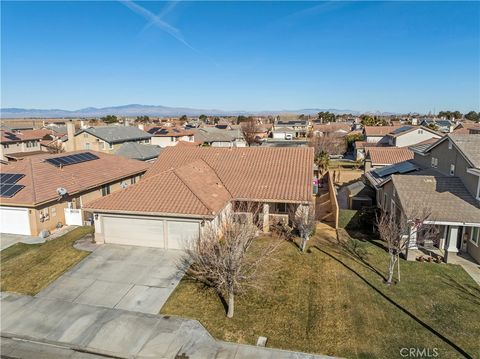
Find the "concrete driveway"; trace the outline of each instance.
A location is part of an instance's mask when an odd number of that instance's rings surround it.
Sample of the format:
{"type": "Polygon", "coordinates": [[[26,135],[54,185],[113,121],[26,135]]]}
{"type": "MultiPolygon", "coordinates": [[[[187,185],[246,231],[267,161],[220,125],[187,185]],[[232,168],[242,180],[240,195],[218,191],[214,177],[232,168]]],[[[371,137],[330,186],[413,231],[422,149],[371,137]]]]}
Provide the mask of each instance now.
{"type": "Polygon", "coordinates": [[[0,251],[5,249],[17,243],[34,244],[44,243],[45,239],[39,237],[26,235],[14,234],[0,233],[0,251]]]}
{"type": "Polygon", "coordinates": [[[171,250],[106,244],[99,247],[91,254],[37,295],[37,297],[44,298],[58,299],[75,303],[147,313],[157,314],[184,274],[182,270],[179,270],[177,264],[182,252],[171,250]]]}

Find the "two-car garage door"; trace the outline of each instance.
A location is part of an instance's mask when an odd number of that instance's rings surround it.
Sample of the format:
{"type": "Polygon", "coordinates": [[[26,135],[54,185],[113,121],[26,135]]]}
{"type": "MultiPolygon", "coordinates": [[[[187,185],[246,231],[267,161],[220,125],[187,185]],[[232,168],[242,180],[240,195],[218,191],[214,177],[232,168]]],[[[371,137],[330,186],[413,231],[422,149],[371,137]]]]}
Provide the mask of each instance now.
{"type": "Polygon", "coordinates": [[[183,249],[188,242],[193,238],[199,235],[199,222],[176,220],[161,218],[116,217],[111,216],[102,216],[105,243],[110,243],[173,249],[183,249]]]}

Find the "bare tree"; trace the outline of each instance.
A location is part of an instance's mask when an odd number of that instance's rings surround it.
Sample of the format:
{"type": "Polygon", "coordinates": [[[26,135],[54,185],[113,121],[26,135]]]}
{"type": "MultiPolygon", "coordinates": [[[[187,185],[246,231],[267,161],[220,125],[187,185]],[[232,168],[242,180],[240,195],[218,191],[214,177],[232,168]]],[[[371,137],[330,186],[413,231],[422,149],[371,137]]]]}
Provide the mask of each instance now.
{"type": "Polygon", "coordinates": [[[310,235],[314,232],[316,224],[314,210],[309,206],[304,206],[302,205],[298,207],[294,206],[289,206],[289,216],[291,220],[293,225],[298,231],[300,235],[301,241],[301,249],[303,253],[306,249],[306,245],[309,239],[310,235]]]}
{"type": "Polygon", "coordinates": [[[250,146],[257,141],[257,136],[259,132],[260,132],[259,127],[255,119],[251,118],[249,118],[249,119],[241,123],[241,128],[242,134],[248,146],[250,146]]]}
{"type": "Polygon", "coordinates": [[[57,140],[58,141],[54,141],[49,144],[48,144],[47,148],[48,152],[52,154],[56,154],[65,152],[65,150],[61,141],[57,140]]]}
{"type": "Polygon", "coordinates": [[[315,149],[315,155],[319,155],[320,153],[325,152],[331,155],[337,155],[344,154],[347,149],[347,145],[346,141],[344,137],[331,135],[327,136],[327,135],[321,136],[314,136],[310,138],[309,145],[315,149]]]}
{"type": "Polygon", "coordinates": [[[269,245],[263,246],[255,256],[249,256],[248,253],[257,235],[258,227],[250,220],[241,220],[233,212],[223,216],[221,223],[216,225],[208,224],[204,227],[200,236],[194,239],[186,250],[184,264],[191,263],[186,273],[199,281],[215,289],[221,296],[227,300],[228,306],[227,317],[232,318],[234,314],[235,296],[243,292],[247,287],[258,285],[261,274],[259,268],[267,259],[271,258],[280,241],[272,241],[269,245]]]}
{"type": "Polygon", "coordinates": [[[429,213],[425,208],[420,215],[411,215],[409,220],[402,213],[389,212],[382,210],[377,216],[376,223],[380,238],[386,242],[390,258],[387,273],[387,284],[392,284],[396,263],[398,270],[398,282],[400,282],[400,263],[399,258],[400,254],[407,251],[413,239],[416,245],[419,231],[427,232],[434,230],[435,226],[425,223],[429,217],[429,213]]]}

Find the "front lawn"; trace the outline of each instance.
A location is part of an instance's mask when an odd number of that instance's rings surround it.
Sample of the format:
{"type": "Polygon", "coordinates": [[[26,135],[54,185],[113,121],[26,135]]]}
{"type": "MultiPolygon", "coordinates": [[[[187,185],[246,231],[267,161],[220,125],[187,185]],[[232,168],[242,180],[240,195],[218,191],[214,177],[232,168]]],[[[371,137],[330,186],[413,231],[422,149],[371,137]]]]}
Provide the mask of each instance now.
{"type": "Polygon", "coordinates": [[[28,244],[18,243],[0,252],[0,258],[1,262],[0,269],[0,287],[1,291],[8,291],[30,295],[34,295],[40,291],[66,271],[90,253],[73,248],[73,243],[87,234],[93,232],[93,227],[79,227],[56,239],[40,244],[28,244]]]}
{"type": "MultiPolygon", "coordinates": [[[[362,242],[358,240],[345,240],[338,243],[333,230],[322,227],[311,241],[308,253],[302,254],[293,243],[283,242],[278,253],[279,262],[269,265],[271,280],[261,285],[262,290],[252,289],[242,296],[237,298],[234,319],[226,319],[224,307],[215,292],[185,277],[161,310],[162,314],[176,315],[197,319],[217,338],[242,343],[255,344],[259,335],[268,337],[267,346],[285,349],[355,358],[400,358],[400,349],[414,347],[439,350],[440,358],[464,357],[447,343],[448,339],[473,357],[480,357],[480,289],[462,268],[454,265],[411,262],[402,261],[402,283],[388,288],[383,282],[388,256],[378,242],[362,242]]],[[[273,238],[260,238],[255,245],[262,246],[273,238]]]]}

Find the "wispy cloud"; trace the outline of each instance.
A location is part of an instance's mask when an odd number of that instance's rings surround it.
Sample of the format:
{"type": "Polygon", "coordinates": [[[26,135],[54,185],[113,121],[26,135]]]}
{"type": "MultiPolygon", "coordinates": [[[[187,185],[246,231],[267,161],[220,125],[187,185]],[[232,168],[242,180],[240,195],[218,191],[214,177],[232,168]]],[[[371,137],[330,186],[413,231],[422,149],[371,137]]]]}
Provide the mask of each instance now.
{"type": "Polygon", "coordinates": [[[142,31],[152,26],[154,26],[162,30],[167,33],[186,46],[195,52],[200,53],[200,52],[188,43],[183,36],[179,29],[171,25],[162,19],[164,16],[175,8],[177,2],[173,2],[168,4],[158,15],[153,14],[152,12],[145,8],[139,5],[133,1],[127,0],[120,0],[121,3],[137,14],[145,18],[148,22],[142,31]]]}

